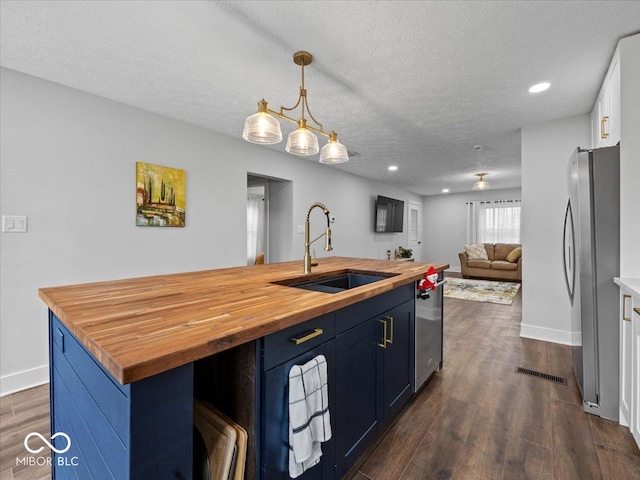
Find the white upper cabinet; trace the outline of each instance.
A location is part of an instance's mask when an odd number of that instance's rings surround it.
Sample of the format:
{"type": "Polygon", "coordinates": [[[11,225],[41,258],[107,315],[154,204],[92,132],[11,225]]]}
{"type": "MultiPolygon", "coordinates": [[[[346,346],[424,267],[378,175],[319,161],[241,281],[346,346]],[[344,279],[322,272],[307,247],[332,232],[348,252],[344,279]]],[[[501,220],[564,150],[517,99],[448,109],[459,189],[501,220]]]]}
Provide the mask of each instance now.
{"type": "Polygon", "coordinates": [[[619,50],[617,47],[592,111],[591,116],[592,148],[596,148],[615,145],[620,141],[620,75],[619,50]]]}

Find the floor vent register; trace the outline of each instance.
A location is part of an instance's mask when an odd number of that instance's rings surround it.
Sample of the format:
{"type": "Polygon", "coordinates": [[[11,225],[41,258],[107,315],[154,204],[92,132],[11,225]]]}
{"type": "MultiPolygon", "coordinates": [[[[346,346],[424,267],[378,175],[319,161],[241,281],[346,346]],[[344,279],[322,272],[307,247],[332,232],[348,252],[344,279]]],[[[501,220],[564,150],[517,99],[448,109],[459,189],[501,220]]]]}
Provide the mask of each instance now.
{"type": "Polygon", "coordinates": [[[532,370],[521,367],[516,367],[516,373],[524,374],[527,375],[539,378],[550,381],[554,383],[561,384],[567,386],[567,379],[562,377],[557,376],[532,370]]]}

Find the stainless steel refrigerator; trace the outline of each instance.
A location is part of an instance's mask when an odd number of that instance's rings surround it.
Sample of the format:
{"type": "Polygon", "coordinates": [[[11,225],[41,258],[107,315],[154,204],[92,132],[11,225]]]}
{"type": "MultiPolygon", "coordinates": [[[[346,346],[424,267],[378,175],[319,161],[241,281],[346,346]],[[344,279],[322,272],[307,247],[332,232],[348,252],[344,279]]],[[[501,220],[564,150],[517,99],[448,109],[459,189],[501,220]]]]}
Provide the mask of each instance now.
{"type": "Polygon", "coordinates": [[[574,371],[583,399],[583,407],[586,412],[617,421],[619,417],[619,323],[618,318],[619,292],[613,281],[613,277],[618,276],[620,259],[619,247],[620,231],[619,209],[620,197],[620,175],[619,146],[586,150],[578,148],[572,155],[568,165],[569,200],[565,216],[563,247],[564,272],[572,310],[572,327],[574,340],[573,355],[574,371]]]}

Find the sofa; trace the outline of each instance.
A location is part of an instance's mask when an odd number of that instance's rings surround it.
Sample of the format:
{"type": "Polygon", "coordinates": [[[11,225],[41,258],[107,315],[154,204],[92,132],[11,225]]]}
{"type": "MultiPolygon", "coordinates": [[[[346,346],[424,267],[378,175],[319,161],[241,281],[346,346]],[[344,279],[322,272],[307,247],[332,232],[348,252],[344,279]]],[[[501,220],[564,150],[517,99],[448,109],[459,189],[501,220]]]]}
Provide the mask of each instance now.
{"type": "Polygon", "coordinates": [[[521,244],[491,243],[472,245],[465,246],[465,251],[459,253],[459,257],[461,266],[461,271],[463,278],[475,277],[480,278],[521,282],[522,278],[522,267],[521,244]],[[483,255],[477,255],[477,249],[482,247],[479,246],[483,244],[487,260],[477,258],[483,255]],[[513,251],[519,247],[520,251],[513,251]],[[517,257],[515,261],[512,260],[517,257]]]}

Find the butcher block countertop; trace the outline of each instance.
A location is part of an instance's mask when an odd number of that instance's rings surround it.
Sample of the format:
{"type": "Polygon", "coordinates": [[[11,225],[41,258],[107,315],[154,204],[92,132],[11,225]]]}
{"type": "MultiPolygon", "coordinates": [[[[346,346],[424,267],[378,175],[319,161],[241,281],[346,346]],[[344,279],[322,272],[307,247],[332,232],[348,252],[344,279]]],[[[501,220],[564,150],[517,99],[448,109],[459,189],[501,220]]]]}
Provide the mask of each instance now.
{"type": "Polygon", "coordinates": [[[303,275],[303,260],[279,263],[174,274],[39,289],[39,296],[60,320],[121,384],[131,383],[200,359],[344,307],[418,280],[431,265],[441,272],[449,265],[338,257],[320,258],[312,274],[303,275]],[[334,294],[307,290],[271,283],[295,278],[307,279],[343,273],[348,271],[395,275],[380,281],[334,294]]]}

